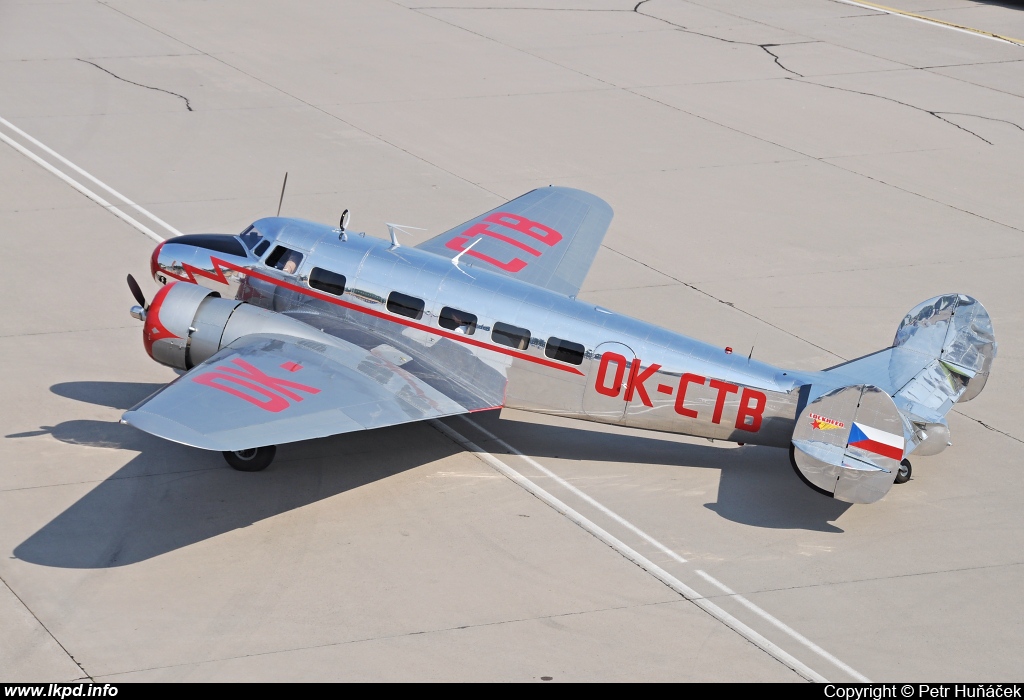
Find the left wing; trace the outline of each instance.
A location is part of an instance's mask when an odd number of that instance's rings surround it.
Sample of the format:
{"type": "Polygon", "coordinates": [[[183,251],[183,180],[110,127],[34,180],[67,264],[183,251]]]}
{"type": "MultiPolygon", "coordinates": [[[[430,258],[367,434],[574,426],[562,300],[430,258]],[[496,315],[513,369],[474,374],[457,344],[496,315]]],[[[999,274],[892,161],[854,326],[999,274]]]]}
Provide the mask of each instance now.
{"type": "Polygon", "coordinates": [[[458,414],[481,408],[463,406],[387,359],[390,352],[368,351],[332,337],[330,344],[273,334],[243,336],[125,413],[122,422],[163,438],[199,448],[222,451],[235,451],[458,414]]]}
{"type": "Polygon", "coordinates": [[[496,272],[569,296],[577,294],[591,266],[610,224],[613,213],[611,207],[599,197],[580,190],[553,186],[534,190],[418,245],[420,249],[450,258],[464,251],[463,263],[496,272]]]}

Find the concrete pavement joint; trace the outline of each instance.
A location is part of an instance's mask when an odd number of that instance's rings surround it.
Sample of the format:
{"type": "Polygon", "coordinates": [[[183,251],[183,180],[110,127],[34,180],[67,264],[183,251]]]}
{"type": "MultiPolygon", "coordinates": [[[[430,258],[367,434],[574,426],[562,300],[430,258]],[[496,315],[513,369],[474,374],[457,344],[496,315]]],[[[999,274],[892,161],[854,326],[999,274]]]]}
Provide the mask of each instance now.
{"type": "MultiPolygon", "coordinates": [[[[215,472],[221,470],[215,466],[209,468],[195,469],[176,471],[160,472],[152,474],[139,474],[124,476],[111,475],[105,478],[71,482],[67,482],[1,489],[0,493],[4,493],[70,486],[96,484],[118,481],[125,481],[138,479],[195,474],[201,472],[215,472]]],[[[13,437],[9,435],[3,437],[8,438],[13,437]]]]}
{"type": "MultiPolygon", "coordinates": [[[[1024,566],[1024,561],[997,564],[935,570],[856,579],[851,579],[840,581],[828,581],[812,584],[754,590],[746,592],[746,596],[774,593],[808,590],[837,586],[882,581],[889,581],[901,579],[966,572],[981,571],[994,569],[1024,566]]],[[[722,597],[730,597],[724,593],[722,597]]]]}
{"type": "Polygon", "coordinates": [[[732,303],[719,298],[693,284],[682,280],[658,269],[644,262],[612,248],[606,244],[602,244],[602,247],[668,278],[719,303],[729,306],[739,312],[785,334],[844,361],[849,359],[812,342],[796,334],[759,317],[753,313],[736,306],[732,303]]]}
{"type": "Polygon", "coordinates": [[[96,63],[85,59],[78,58],[76,60],[93,66],[123,82],[151,90],[165,93],[179,98],[183,100],[188,111],[194,111],[188,98],[180,94],[165,89],[147,85],[132,81],[117,75],[108,69],[103,67],[96,63]]]}
{"type": "MultiPolygon", "coordinates": [[[[432,426],[549,507],[635,565],[727,627],[763,652],[808,681],[827,682],[826,678],[782,648],[756,631],[674,576],[518,472],[507,464],[439,420],[426,421],[432,426]]],[[[575,491],[587,501],[668,554],[675,560],[684,563],[685,559],[589,496],[569,485],[570,489],[575,491]]],[[[526,459],[558,479],[552,472],[495,436],[507,448],[515,454],[526,459]]],[[[493,435],[470,419],[459,416],[485,435],[493,435]]],[[[866,677],[860,676],[861,682],[869,682],[866,677]]]]}
{"type": "Polygon", "coordinates": [[[687,601],[674,598],[668,600],[569,612],[493,621],[449,627],[419,630],[394,634],[368,637],[303,646],[291,647],[260,652],[192,661],[99,674],[94,678],[107,678],[134,673],[201,665],[280,654],[398,639],[418,636],[477,629],[528,622],[557,619],[624,610],[630,610],[661,606],[684,605],[687,601]]]}
{"type": "Polygon", "coordinates": [[[33,618],[76,666],[81,670],[84,675],[90,682],[94,680],[92,676],[85,670],[83,666],[56,637],[28,605],[1,576],[0,581],[10,592],[33,618]]]}
{"type": "MultiPolygon", "coordinates": [[[[995,144],[976,133],[956,123],[941,116],[941,114],[950,113],[954,113],[930,110],[915,105],[882,95],[814,82],[810,80],[800,80],[795,82],[856,94],[872,97],[891,102],[916,110],[926,113],[971,135],[990,145],[995,144]]],[[[964,115],[967,116],[980,116],[978,115],[964,115]]]]}
{"type": "Polygon", "coordinates": [[[77,333],[86,333],[112,331],[131,329],[139,327],[137,325],[129,325],[113,327],[76,329],[55,331],[45,331],[4,335],[0,335],[0,339],[29,337],[47,335],[59,335],[77,333]]]}

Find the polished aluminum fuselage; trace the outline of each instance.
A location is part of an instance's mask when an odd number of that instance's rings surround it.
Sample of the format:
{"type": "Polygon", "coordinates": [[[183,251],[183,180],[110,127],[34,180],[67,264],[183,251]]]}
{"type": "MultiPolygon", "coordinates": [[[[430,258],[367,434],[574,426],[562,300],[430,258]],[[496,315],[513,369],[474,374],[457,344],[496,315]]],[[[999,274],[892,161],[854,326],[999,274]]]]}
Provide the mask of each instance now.
{"type": "Polygon", "coordinates": [[[466,259],[457,266],[442,256],[371,237],[293,219],[263,219],[254,225],[271,242],[261,260],[250,252],[245,259],[168,243],[160,253],[162,266],[180,271],[183,260],[196,272],[190,278],[221,293],[287,315],[366,348],[374,349],[457,399],[470,410],[500,406],[631,427],[748,443],[788,447],[800,408],[806,403],[812,382],[816,393],[828,389],[826,375],[783,370],[589,303],[472,266],[466,259]],[[309,288],[309,273],[315,267],[346,276],[345,293],[336,298],[309,288]],[[478,320],[472,336],[439,327],[438,315],[445,306],[474,314],[478,320]],[[304,254],[303,261],[293,275],[269,268],[263,262],[278,243],[304,254]],[[530,330],[529,345],[521,350],[494,343],[490,333],[497,322],[530,330]],[[387,311],[386,300],[395,291],[424,300],[423,317],[414,320],[387,311]],[[580,365],[560,361],[545,353],[550,337],[582,344],[586,349],[580,365]]]}

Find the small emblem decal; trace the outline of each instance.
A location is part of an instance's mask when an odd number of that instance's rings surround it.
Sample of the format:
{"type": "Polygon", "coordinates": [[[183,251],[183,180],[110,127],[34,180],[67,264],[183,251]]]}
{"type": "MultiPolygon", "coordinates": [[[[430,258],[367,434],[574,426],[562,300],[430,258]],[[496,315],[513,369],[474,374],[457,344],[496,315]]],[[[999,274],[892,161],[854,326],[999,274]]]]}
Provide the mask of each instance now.
{"type": "Polygon", "coordinates": [[[840,421],[822,416],[815,413],[810,413],[809,416],[812,421],[812,428],[816,430],[831,430],[840,429],[845,427],[845,423],[840,421]]]}

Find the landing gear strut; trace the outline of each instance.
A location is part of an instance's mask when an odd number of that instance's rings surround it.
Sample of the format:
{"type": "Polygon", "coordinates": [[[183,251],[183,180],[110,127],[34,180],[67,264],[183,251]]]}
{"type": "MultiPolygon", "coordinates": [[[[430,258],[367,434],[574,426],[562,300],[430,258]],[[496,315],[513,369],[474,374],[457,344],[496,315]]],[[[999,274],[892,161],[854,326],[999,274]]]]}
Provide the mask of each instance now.
{"type": "Polygon", "coordinates": [[[276,455],[276,446],[268,446],[237,451],[226,451],[222,453],[228,464],[235,470],[249,472],[261,471],[270,465],[276,455]]]}
{"type": "Polygon", "coordinates": [[[912,469],[910,461],[907,459],[903,459],[901,463],[894,481],[895,484],[902,484],[907,482],[911,479],[912,469]]]}

